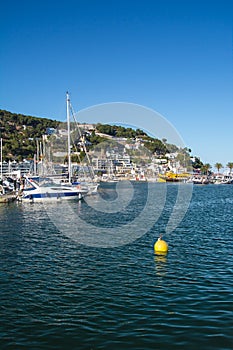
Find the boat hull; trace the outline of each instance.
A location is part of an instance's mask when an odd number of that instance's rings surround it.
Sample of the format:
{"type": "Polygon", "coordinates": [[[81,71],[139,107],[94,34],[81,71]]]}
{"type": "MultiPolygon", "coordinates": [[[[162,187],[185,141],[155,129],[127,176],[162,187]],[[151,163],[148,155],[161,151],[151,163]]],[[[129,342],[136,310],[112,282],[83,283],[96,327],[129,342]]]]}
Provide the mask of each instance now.
{"type": "Polygon", "coordinates": [[[40,188],[32,190],[24,191],[21,196],[19,196],[18,200],[25,202],[56,202],[64,200],[77,200],[82,199],[86,192],[79,191],[75,191],[71,188],[60,189],[54,188],[40,188]]]}
{"type": "Polygon", "coordinates": [[[66,193],[62,195],[63,194],[56,194],[36,193],[38,194],[35,194],[25,195],[18,199],[24,202],[57,202],[65,200],[78,200],[83,198],[83,195],[81,194],[66,194],[66,193]]]}

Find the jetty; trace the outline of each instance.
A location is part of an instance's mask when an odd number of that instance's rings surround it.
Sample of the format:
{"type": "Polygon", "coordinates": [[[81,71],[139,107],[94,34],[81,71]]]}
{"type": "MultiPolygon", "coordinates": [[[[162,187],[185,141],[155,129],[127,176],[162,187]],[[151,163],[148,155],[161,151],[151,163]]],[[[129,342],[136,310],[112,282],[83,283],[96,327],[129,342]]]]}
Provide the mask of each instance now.
{"type": "Polygon", "coordinates": [[[10,192],[12,193],[1,194],[0,197],[0,203],[5,203],[14,202],[12,201],[16,200],[17,195],[16,194],[15,192],[10,192]]]}

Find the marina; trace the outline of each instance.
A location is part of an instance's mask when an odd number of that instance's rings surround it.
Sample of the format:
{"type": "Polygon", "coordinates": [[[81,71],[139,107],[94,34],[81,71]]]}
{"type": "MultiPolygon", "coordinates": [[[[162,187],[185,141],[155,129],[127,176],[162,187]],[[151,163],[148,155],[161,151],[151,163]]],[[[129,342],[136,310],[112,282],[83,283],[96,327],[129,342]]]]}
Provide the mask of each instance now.
{"type": "Polygon", "coordinates": [[[66,103],[67,131],[54,135],[53,144],[57,141],[60,146],[52,152],[45,134],[33,160],[13,161],[4,162],[1,153],[0,216],[0,243],[1,273],[0,307],[3,311],[0,329],[1,349],[79,349],[154,349],[156,344],[159,350],[187,348],[194,350],[200,347],[206,350],[231,350],[233,345],[231,334],[232,324],[232,242],[233,179],[229,162],[227,173],[204,172],[200,169],[186,168],[184,163],[176,162],[176,152],[166,153],[166,160],[155,154],[145,158],[142,140],[133,141],[122,138],[113,141],[99,152],[91,151],[92,159],[88,154],[83,133],[78,129],[78,141],[87,157],[84,162],[72,162],[71,135],[77,136],[71,127],[72,106],[67,92],[66,103]],[[64,154],[61,162],[52,161],[52,154],[64,154]],[[129,146],[138,157],[136,161],[130,154],[129,146]]]}
{"type": "Polygon", "coordinates": [[[14,1],[1,1],[1,23],[0,192],[0,350],[233,350],[233,150],[232,47],[232,23],[233,1],[176,1],[172,0],[134,1],[14,1]]]}

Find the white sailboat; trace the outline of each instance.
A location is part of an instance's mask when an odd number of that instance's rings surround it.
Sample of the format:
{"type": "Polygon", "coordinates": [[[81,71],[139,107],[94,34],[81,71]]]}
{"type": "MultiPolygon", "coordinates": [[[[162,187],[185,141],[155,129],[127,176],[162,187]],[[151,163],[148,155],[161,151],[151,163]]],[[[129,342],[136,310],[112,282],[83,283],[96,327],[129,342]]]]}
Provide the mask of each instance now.
{"type": "Polygon", "coordinates": [[[68,178],[68,182],[72,184],[73,186],[77,186],[82,189],[86,190],[88,195],[96,194],[98,189],[99,183],[98,183],[92,179],[94,179],[94,173],[88,154],[85,143],[84,139],[82,145],[88,161],[89,165],[91,169],[91,172],[88,177],[87,173],[84,178],[80,179],[80,181],[78,181],[72,182],[72,175],[71,154],[70,129],[70,110],[71,110],[73,117],[73,119],[75,123],[80,135],[81,135],[81,131],[80,130],[74,113],[71,105],[68,93],[67,94],[67,108],[68,136],[68,174],[69,174],[68,178]]]}
{"type": "Polygon", "coordinates": [[[70,133],[70,100],[68,92],[66,94],[66,108],[67,120],[68,142],[67,150],[68,152],[68,180],[66,184],[54,184],[52,177],[40,179],[38,183],[35,178],[26,177],[24,180],[24,187],[21,194],[20,192],[18,199],[22,201],[29,202],[59,201],[64,200],[76,199],[80,199],[89,192],[89,189],[80,185],[81,184],[72,185],[71,178],[71,156],[70,133]]]}
{"type": "Polygon", "coordinates": [[[2,138],[0,138],[0,203],[7,203],[12,201],[16,199],[16,195],[15,191],[8,188],[8,185],[7,187],[3,178],[3,153],[2,148],[3,150],[3,145],[2,138]]]}
{"type": "Polygon", "coordinates": [[[0,172],[0,179],[2,182],[3,178],[3,161],[2,146],[2,138],[0,138],[0,164],[1,162],[0,167],[1,165],[0,172]]]}

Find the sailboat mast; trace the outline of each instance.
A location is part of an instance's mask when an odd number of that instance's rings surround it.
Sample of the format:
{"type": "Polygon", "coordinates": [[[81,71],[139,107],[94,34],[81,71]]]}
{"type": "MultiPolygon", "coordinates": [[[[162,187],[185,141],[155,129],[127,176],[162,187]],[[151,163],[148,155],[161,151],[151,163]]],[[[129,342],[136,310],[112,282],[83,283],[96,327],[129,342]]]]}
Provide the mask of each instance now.
{"type": "Polygon", "coordinates": [[[70,135],[70,100],[68,92],[66,94],[66,98],[67,116],[67,124],[68,142],[68,174],[69,184],[71,181],[71,152],[70,135]]]}

